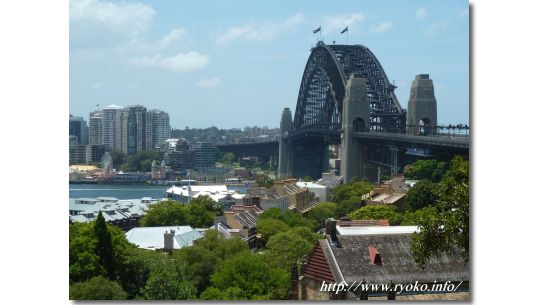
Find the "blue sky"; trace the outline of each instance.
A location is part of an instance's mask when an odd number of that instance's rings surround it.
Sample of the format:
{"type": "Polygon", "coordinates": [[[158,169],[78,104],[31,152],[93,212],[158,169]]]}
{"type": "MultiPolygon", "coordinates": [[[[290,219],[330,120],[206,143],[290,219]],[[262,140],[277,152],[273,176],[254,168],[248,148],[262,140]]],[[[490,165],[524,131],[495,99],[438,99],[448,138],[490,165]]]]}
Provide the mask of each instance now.
{"type": "Polygon", "coordinates": [[[319,38],[311,32],[320,25],[325,43],[346,43],[346,35],[339,32],[349,25],[349,44],[362,44],[369,48],[379,60],[388,76],[398,87],[396,93],[403,107],[407,108],[410,85],[416,74],[428,73],[434,82],[438,107],[438,123],[469,123],[469,18],[467,1],[354,1],[332,0],[288,1],[204,1],[125,1],[71,0],[70,5],[70,113],[88,118],[89,112],[112,103],[122,105],[140,104],[169,112],[172,128],[216,126],[222,128],[257,126],[278,127],[282,108],[289,107],[294,111],[303,70],[311,48],[319,38]]]}

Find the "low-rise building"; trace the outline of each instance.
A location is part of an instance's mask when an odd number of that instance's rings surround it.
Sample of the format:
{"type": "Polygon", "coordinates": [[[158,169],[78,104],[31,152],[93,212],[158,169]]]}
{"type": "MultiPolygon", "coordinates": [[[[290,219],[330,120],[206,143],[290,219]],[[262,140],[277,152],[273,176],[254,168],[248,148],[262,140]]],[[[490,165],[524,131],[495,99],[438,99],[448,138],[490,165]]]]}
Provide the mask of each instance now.
{"type": "Polygon", "coordinates": [[[289,196],[289,204],[288,209],[301,213],[308,211],[313,207],[319,202],[315,200],[314,194],[305,189],[300,188],[296,185],[297,179],[285,179],[283,180],[278,180],[274,182],[274,188],[276,192],[280,196],[289,196]]]}
{"type": "Polygon", "coordinates": [[[96,198],[82,198],[70,199],[69,204],[69,223],[80,222],[90,222],[96,219],[100,210],[104,218],[107,223],[118,226],[123,230],[126,231],[139,225],[138,221],[148,210],[150,205],[157,203],[158,200],[147,197],[140,199],[130,199],[122,200],[112,197],[100,197],[96,198]]]}
{"type": "Polygon", "coordinates": [[[295,183],[297,186],[314,194],[315,198],[314,197],[315,201],[321,202],[328,201],[328,193],[329,189],[327,186],[319,184],[316,182],[309,182],[299,181],[295,183]]]}
{"type": "Polygon", "coordinates": [[[418,230],[416,226],[356,226],[346,227],[338,225],[335,220],[329,220],[327,224],[325,239],[319,241],[297,280],[292,280],[294,290],[292,294],[301,300],[323,300],[338,299],[343,300],[374,299],[383,300],[391,299],[402,300],[469,300],[469,268],[463,261],[457,252],[430,259],[423,267],[418,266],[413,259],[411,251],[412,235],[418,230]],[[402,287],[418,284],[439,288],[438,284],[447,282],[454,283],[454,291],[440,289],[425,291],[409,290],[397,295],[383,290],[371,291],[372,285],[369,291],[358,285],[352,289],[341,291],[321,289],[323,284],[335,283],[382,284],[394,288],[396,284],[402,287]]]}
{"type": "Polygon", "coordinates": [[[406,183],[402,175],[396,175],[389,181],[387,181],[380,185],[374,187],[370,193],[363,197],[363,201],[365,205],[395,205],[399,210],[403,210],[405,201],[405,197],[408,191],[411,187],[406,183]]]}
{"type": "Polygon", "coordinates": [[[203,230],[197,230],[189,226],[162,226],[160,227],[139,227],[133,228],[126,233],[126,239],[131,243],[142,249],[155,250],[165,250],[167,251],[191,246],[195,240],[201,238],[203,235],[203,230]]]}
{"type": "Polygon", "coordinates": [[[244,205],[256,205],[265,210],[272,208],[278,208],[282,212],[286,212],[289,208],[289,195],[280,195],[273,189],[262,187],[252,187],[247,190],[247,194],[243,199],[244,205]]]}
{"type": "Polygon", "coordinates": [[[178,201],[184,204],[190,202],[193,198],[197,198],[201,196],[207,196],[216,202],[222,203],[226,208],[241,201],[245,195],[237,193],[235,190],[229,190],[226,185],[188,185],[186,186],[173,186],[166,190],[165,194],[166,198],[178,201]]]}

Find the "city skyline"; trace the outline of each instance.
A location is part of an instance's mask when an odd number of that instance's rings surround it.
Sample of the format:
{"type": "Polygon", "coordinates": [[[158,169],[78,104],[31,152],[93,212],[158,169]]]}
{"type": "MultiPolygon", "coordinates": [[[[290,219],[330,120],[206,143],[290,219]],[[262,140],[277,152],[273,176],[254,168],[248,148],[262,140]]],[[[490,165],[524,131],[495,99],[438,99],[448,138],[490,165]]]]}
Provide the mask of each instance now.
{"type": "Polygon", "coordinates": [[[138,1],[120,2],[98,1],[70,1],[70,113],[86,117],[100,105],[119,104],[126,105],[143,104],[150,108],[160,108],[170,113],[170,126],[177,129],[215,126],[221,128],[240,128],[253,125],[277,127],[282,107],[288,107],[294,112],[302,74],[311,47],[316,43],[320,33],[313,34],[312,30],[321,25],[321,36],[326,43],[345,44],[349,34],[349,44],[361,44],[371,49],[382,64],[388,76],[398,87],[396,94],[402,106],[406,109],[411,82],[417,74],[426,73],[434,80],[440,123],[469,123],[469,66],[468,2],[435,3],[431,1],[412,1],[404,3],[367,2],[351,3],[343,1],[318,1],[314,3],[298,2],[277,8],[269,2],[235,2],[233,7],[222,1],[212,2],[212,9],[203,3],[189,4],[152,2],[148,4],[138,1]],[[203,18],[195,18],[202,9],[207,15],[203,18]],[[346,27],[350,28],[347,33],[339,34],[346,27]]]}

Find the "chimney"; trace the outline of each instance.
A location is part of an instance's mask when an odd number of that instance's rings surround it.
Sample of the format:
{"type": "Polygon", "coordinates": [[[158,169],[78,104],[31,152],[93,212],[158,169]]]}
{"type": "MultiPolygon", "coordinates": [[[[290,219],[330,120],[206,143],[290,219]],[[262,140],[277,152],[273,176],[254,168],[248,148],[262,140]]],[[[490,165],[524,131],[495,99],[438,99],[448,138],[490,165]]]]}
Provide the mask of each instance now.
{"type": "Polygon", "coordinates": [[[371,263],[376,265],[381,266],[382,264],[381,257],[375,245],[369,245],[368,248],[370,256],[371,263]]]}
{"type": "Polygon", "coordinates": [[[338,241],[337,238],[336,220],[334,218],[330,218],[326,220],[326,235],[329,235],[332,242],[336,242],[338,241]]]}
{"type": "Polygon", "coordinates": [[[173,230],[171,230],[169,234],[168,231],[165,231],[164,236],[164,250],[169,251],[173,250],[174,246],[174,240],[173,239],[175,235],[175,231],[173,230]]]}

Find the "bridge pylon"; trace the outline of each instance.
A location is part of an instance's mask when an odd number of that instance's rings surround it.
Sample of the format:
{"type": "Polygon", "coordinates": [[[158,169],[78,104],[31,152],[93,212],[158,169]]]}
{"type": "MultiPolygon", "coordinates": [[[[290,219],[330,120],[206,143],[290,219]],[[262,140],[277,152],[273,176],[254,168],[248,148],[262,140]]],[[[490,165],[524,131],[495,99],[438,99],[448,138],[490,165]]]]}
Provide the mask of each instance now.
{"type": "Polygon", "coordinates": [[[343,103],[342,124],[342,153],[341,170],[345,183],[349,182],[354,178],[364,178],[366,175],[366,169],[367,151],[366,145],[360,143],[358,139],[353,136],[353,132],[365,131],[369,131],[370,103],[367,93],[367,78],[357,78],[352,75],[347,82],[345,90],[345,95],[343,103]]]}
{"type": "Polygon", "coordinates": [[[408,102],[407,117],[407,126],[408,124],[407,133],[410,134],[426,134],[435,132],[435,126],[437,126],[437,104],[434,91],[433,81],[430,79],[428,74],[418,74],[412,84],[410,91],[410,97],[408,102]]]}
{"type": "Polygon", "coordinates": [[[290,135],[292,128],[292,124],[293,124],[291,112],[289,108],[284,108],[281,116],[280,127],[279,148],[278,171],[278,177],[289,177],[293,176],[292,170],[293,168],[293,155],[292,157],[293,150],[290,143],[289,144],[290,139],[289,135],[290,135]]]}

